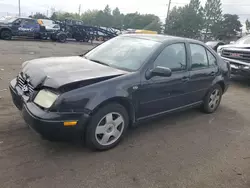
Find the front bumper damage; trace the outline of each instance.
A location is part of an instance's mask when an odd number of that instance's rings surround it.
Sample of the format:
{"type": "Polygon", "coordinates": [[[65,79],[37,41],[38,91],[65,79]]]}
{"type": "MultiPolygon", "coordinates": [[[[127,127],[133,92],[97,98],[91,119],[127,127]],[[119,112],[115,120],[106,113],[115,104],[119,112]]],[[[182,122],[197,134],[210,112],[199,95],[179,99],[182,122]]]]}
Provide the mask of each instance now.
{"type": "Polygon", "coordinates": [[[16,79],[13,79],[10,83],[9,87],[13,102],[15,105],[21,112],[23,118],[30,128],[41,135],[43,137],[48,139],[59,138],[75,138],[79,136],[84,135],[82,133],[90,115],[78,113],[64,113],[44,111],[44,110],[40,108],[32,102],[27,99],[30,97],[25,96],[22,91],[16,83],[16,79]],[[64,126],[64,121],[75,120],[78,122],[76,126],[72,127],[68,127],[64,126]]]}

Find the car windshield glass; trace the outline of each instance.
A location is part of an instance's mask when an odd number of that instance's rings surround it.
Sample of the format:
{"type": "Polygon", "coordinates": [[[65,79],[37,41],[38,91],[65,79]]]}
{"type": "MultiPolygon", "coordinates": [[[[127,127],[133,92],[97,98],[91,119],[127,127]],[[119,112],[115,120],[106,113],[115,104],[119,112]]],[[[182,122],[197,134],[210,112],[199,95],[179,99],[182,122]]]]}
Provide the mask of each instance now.
{"type": "Polygon", "coordinates": [[[0,22],[6,23],[10,23],[14,22],[17,18],[12,18],[6,17],[8,18],[2,18],[1,17],[0,22]]]}
{"type": "Polygon", "coordinates": [[[246,36],[242,38],[237,41],[236,40],[236,44],[250,44],[250,36],[246,36]]]}
{"type": "Polygon", "coordinates": [[[159,47],[161,43],[155,41],[137,38],[124,36],[120,36],[112,39],[95,48],[91,51],[85,55],[86,58],[95,62],[99,62],[101,63],[115,68],[122,69],[130,71],[134,71],[138,70],[149,56],[159,47]]]}

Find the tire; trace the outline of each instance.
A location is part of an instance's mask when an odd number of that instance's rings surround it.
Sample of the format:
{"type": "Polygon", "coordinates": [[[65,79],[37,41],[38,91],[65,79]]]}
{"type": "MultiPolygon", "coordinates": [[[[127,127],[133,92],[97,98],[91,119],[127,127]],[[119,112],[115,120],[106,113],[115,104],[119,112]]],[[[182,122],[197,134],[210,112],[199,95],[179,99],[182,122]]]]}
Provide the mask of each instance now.
{"type": "Polygon", "coordinates": [[[221,86],[218,84],[217,84],[213,86],[208,92],[205,97],[203,107],[202,107],[204,112],[207,113],[212,113],[216,111],[220,104],[223,92],[221,86]]]}
{"type": "Polygon", "coordinates": [[[12,36],[12,34],[10,30],[3,30],[1,33],[1,39],[6,40],[11,40],[12,36]]]}
{"type": "Polygon", "coordinates": [[[58,41],[62,43],[66,42],[67,36],[64,34],[59,34],[58,37],[58,41]]]}
{"type": "Polygon", "coordinates": [[[103,151],[104,150],[108,150],[116,146],[122,139],[125,134],[128,127],[129,121],[129,119],[128,114],[126,110],[122,105],[114,103],[111,103],[100,108],[92,117],[87,127],[85,134],[86,144],[90,149],[103,151]]]}

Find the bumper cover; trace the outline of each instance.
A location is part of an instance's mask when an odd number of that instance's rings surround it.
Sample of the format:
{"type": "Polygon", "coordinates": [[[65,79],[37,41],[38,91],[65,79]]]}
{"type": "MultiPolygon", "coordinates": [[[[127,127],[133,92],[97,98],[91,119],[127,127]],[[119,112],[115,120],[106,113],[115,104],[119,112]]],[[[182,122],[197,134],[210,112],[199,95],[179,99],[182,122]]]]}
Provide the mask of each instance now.
{"type": "Polygon", "coordinates": [[[239,60],[226,58],[224,57],[222,57],[223,60],[230,63],[231,70],[231,74],[238,75],[246,76],[250,76],[250,63],[247,63],[239,60]]]}
{"type": "Polygon", "coordinates": [[[80,113],[68,113],[48,112],[43,110],[36,105],[32,102],[29,102],[28,97],[24,95],[21,90],[16,84],[16,79],[11,81],[10,86],[9,86],[13,101],[16,107],[20,110],[24,120],[31,128],[41,135],[46,138],[73,138],[84,130],[84,127],[89,119],[89,115],[80,113]],[[65,121],[71,121],[73,120],[78,121],[77,125],[72,127],[65,127],[64,124],[65,121]]]}

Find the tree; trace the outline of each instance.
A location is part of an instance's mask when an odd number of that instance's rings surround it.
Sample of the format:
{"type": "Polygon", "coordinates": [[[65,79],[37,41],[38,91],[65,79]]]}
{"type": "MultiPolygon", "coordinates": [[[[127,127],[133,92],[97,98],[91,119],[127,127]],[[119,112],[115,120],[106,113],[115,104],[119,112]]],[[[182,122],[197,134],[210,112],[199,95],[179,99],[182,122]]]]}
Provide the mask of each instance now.
{"type": "Polygon", "coordinates": [[[219,25],[218,25],[222,20],[222,13],[221,4],[221,0],[207,0],[204,9],[204,23],[205,39],[203,40],[207,40],[209,33],[210,33],[212,37],[215,37],[219,31],[220,29],[219,25]]]}
{"type": "Polygon", "coordinates": [[[106,6],[103,11],[105,13],[103,14],[111,15],[111,10],[109,6],[110,5],[106,5],[106,6]]]}
{"type": "Polygon", "coordinates": [[[239,20],[239,16],[237,15],[228,14],[224,14],[223,16],[223,20],[217,25],[220,25],[220,29],[216,35],[214,36],[222,40],[227,40],[237,35],[237,33],[242,31],[241,27],[243,26],[239,20]]]}
{"type": "Polygon", "coordinates": [[[50,18],[52,20],[58,20],[57,13],[55,12],[53,12],[50,18]]]}
{"type": "Polygon", "coordinates": [[[121,13],[118,7],[116,7],[112,12],[113,20],[113,22],[112,26],[116,28],[121,28],[119,29],[123,28],[123,23],[124,15],[122,14],[121,13]]]}
{"type": "Polygon", "coordinates": [[[31,18],[38,19],[49,19],[47,16],[41,13],[38,12],[33,15],[28,16],[31,18]]]}
{"type": "Polygon", "coordinates": [[[102,10],[98,11],[97,15],[96,16],[96,22],[98,26],[109,27],[111,27],[113,22],[113,17],[111,13],[111,9],[110,9],[109,5],[106,5],[106,6],[102,12],[102,10]]]}
{"type": "Polygon", "coordinates": [[[84,12],[81,16],[81,20],[83,20],[83,22],[87,25],[98,25],[96,18],[99,11],[97,10],[88,10],[84,12]]]}
{"type": "Polygon", "coordinates": [[[123,20],[124,28],[127,29],[142,29],[151,30],[159,32],[161,31],[161,23],[159,17],[152,14],[140,14],[136,12],[137,13],[130,13],[124,16],[124,22],[123,20]]]}
{"type": "Polygon", "coordinates": [[[245,23],[246,25],[246,29],[248,34],[250,31],[250,21],[247,19],[245,23]]]}
{"type": "Polygon", "coordinates": [[[165,29],[165,33],[167,34],[185,37],[194,38],[198,38],[200,37],[200,33],[202,29],[203,17],[202,10],[203,10],[199,0],[191,0],[189,4],[183,7],[179,7],[179,8],[175,7],[172,9],[169,15],[168,19],[166,19],[165,29]]]}

